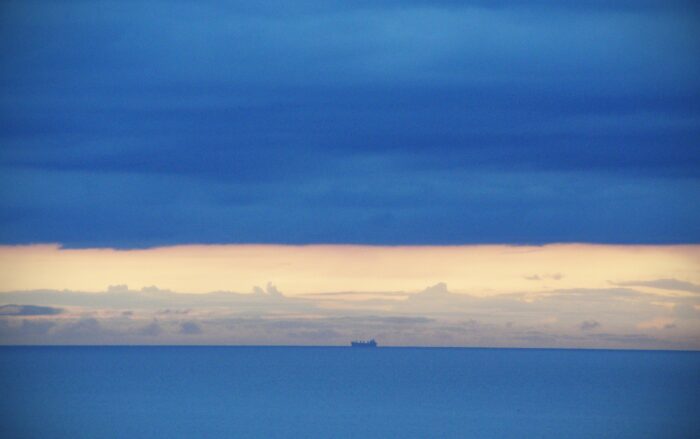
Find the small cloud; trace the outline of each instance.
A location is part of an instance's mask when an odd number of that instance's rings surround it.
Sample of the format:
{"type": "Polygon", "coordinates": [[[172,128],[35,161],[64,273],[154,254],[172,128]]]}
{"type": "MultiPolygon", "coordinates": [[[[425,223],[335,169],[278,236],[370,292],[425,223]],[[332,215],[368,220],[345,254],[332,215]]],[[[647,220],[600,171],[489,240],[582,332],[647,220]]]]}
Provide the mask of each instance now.
{"type": "Polygon", "coordinates": [[[667,326],[676,324],[672,318],[663,317],[657,317],[652,319],[638,323],[637,326],[638,329],[655,329],[657,330],[662,329],[666,329],[667,326]]]}
{"type": "Polygon", "coordinates": [[[120,284],[118,285],[109,285],[107,289],[108,294],[109,293],[120,293],[129,292],[129,290],[128,285],[124,284],[120,284]]]}
{"type": "Polygon", "coordinates": [[[274,285],[270,282],[269,281],[266,287],[266,291],[268,295],[276,297],[283,297],[282,293],[277,289],[275,285],[274,285]]]}
{"type": "Polygon", "coordinates": [[[368,296],[385,297],[393,297],[406,298],[409,294],[409,293],[397,291],[375,292],[340,291],[335,292],[306,293],[302,294],[302,296],[315,297],[349,297],[360,296],[364,297],[368,296]]]}
{"type": "Polygon", "coordinates": [[[158,314],[167,315],[173,314],[175,315],[179,315],[188,314],[190,311],[190,309],[166,309],[158,311],[158,314]]]}
{"type": "Polygon", "coordinates": [[[181,323],[179,332],[180,334],[191,335],[200,334],[202,331],[201,327],[197,323],[190,321],[185,322],[181,323]]]}
{"type": "Polygon", "coordinates": [[[253,286],[253,294],[260,296],[281,298],[285,296],[270,282],[268,282],[265,289],[258,286],[253,286]]]}
{"type": "Polygon", "coordinates": [[[50,320],[40,319],[41,320],[31,319],[33,320],[24,319],[21,326],[20,330],[23,335],[39,336],[43,336],[47,334],[56,324],[56,323],[50,320]]]}
{"type": "Polygon", "coordinates": [[[142,288],[141,291],[142,293],[155,294],[159,294],[164,293],[169,294],[174,293],[170,290],[166,289],[161,289],[156,286],[152,285],[153,286],[147,286],[142,288]]]}
{"type": "Polygon", "coordinates": [[[445,282],[440,282],[432,286],[428,287],[424,290],[412,296],[413,298],[418,296],[423,297],[443,297],[451,295],[445,282]]]}
{"type": "Polygon", "coordinates": [[[700,309],[697,305],[687,304],[681,303],[683,304],[674,304],[673,308],[674,314],[680,318],[695,319],[700,318],[700,309]]]}
{"type": "Polygon", "coordinates": [[[541,324],[547,327],[547,326],[555,324],[559,322],[559,318],[555,316],[548,316],[537,321],[537,323],[541,324]]]}
{"type": "Polygon", "coordinates": [[[552,274],[545,274],[539,275],[537,274],[529,275],[524,276],[524,279],[533,281],[548,280],[546,279],[555,280],[561,280],[564,276],[560,273],[556,273],[552,274]]]}
{"type": "Polygon", "coordinates": [[[596,329],[601,327],[600,323],[594,320],[586,320],[588,321],[584,321],[579,324],[579,328],[583,331],[588,331],[596,329]]]}
{"type": "Polygon", "coordinates": [[[55,307],[32,305],[5,305],[0,307],[0,316],[33,316],[54,315],[62,313],[64,309],[55,307]]]}
{"type": "Polygon", "coordinates": [[[69,323],[61,327],[59,332],[63,335],[76,336],[93,336],[101,333],[102,329],[99,321],[94,318],[85,318],[87,319],[82,319],[75,322],[69,323]]]}
{"type": "Polygon", "coordinates": [[[398,316],[387,316],[385,317],[377,317],[378,320],[388,324],[409,325],[424,324],[431,323],[435,321],[435,319],[424,317],[398,316]]]}
{"type": "Polygon", "coordinates": [[[128,317],[133,315],[134,314],[133,311],[129,310],[122,312],[122,316],[128,317]]]}
{"type": "Polygon", "coordinates": [[[162,328],[158,322],[155,318],[151,323],[138,330],[136,334],[147,336],[157,336],[162,332],[162,328]]]}
{"type": "Polygon", "coordinates": [[[35,342],[45,343],[51,336],[51,331],[56,326],[56,322],[50,319],[23,319],[20,325],[16,320],[11,321],[8,319],[0,319],[0,344],[4,344],[8,343],[15,344],[37,343],[35,342]]]}

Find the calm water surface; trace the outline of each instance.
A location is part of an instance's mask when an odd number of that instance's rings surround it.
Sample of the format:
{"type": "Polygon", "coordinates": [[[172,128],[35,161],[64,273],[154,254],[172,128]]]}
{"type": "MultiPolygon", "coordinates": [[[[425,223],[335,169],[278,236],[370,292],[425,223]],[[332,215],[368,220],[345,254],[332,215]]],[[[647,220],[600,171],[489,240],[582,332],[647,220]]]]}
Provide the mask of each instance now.
{"type": "Polygon", "coordinates": [[[378,348],[374,349],[277,347],[1,347],[0,352],[0,438],[465,438],[700,438],[700,353],[680,352],[556,350],[378,348]]]}

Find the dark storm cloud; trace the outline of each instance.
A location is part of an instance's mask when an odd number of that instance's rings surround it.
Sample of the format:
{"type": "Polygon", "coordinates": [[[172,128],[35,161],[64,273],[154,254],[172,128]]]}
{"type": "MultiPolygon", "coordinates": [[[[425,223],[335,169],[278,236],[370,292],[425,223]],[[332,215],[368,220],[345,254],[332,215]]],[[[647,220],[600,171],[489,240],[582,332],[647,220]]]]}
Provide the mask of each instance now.
{"type": "Polygon", "coordinates": [[[233,2],[224,7],[212,2],[4,2],[0,14],[0,243],[59,242],[72,246],[138,247],[187,242],[275,242],[440,243],[589,241],[604,242],[699,242],[700,209],[689,201],[700,194],[700,60],[697,6],[684,1],[542,1],[523,1],[233,2]]]}

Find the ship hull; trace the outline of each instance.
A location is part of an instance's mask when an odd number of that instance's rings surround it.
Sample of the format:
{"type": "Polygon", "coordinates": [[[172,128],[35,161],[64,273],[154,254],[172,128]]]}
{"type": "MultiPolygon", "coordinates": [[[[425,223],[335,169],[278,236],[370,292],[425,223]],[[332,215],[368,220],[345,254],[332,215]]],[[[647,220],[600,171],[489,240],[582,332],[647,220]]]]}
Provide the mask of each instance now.
{"type": "Polygon", "coordinates": [[[377,346],[376,342],[372,340],[373,341],[367,342],[351,342],[351,347],[356,348],[376,348],[377,346]]]}

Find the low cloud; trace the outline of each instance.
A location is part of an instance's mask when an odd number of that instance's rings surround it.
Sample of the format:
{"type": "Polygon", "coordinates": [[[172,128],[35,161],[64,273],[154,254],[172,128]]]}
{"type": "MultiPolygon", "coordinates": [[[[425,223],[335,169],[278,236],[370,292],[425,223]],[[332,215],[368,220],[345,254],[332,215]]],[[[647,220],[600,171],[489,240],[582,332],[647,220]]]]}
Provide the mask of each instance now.
{"type": "Polygon", "coordinates": [[[536,274],[523,276],[524,279],[533,281],[548,280],[561,280],[564,276],[560,273],[554,273],[552,274],[536,274]]]}
{"type": "Polygon", "coordinates": [[[0,316],[44,316],[60,314],[64,311],[64,309],[47,306],[31,305],[5,305],[0,307],[0,316]]]}
{"type": "Polygon", "coordinates": [[[179,334],[188,335],[194,335],[202,333],[201,326],[197,323],[193,321],[188,321],[180,324],[179,334]]]}
{"type": "Polygon", "coordinates": [[[158,314],[169,315],[169,314],[180,315],[187,314],[192,310],[188,309],[166,309],[158,311],[158,314]]]}
{"type": "Polygon", "coordinates": [[[137,332],[137,334],[145,336],[151,336],[151,337],[160,335],[164,331],[158,321],[154,319],[151,323],[141,328],[137,332]]]}
{"type": "Polygon", "coordinates": [[[85,318],[60,326],[57,332],[59,335],[66,336],[93,336],[102,332],[102,328],[100,322],[94,318],[85,318]]]}
{"type": "Polygon", "coordinates": [[[579,324],[579,328],[583,331],[590,331],[598,328],[601,326],[600,323],[594,320],[586,320],[588,321],[584,321],[579,324]]]}
{"type": "Polygon", "coordinates": [[[649,329],[654,330],[667,329],[670,327],[675,327],[675,322],[673,318],[660,316],[647,320],[643,321],[637,324],[637,329],[649,329]]]}
{"type": "Polygon", "coordinates": [[[700,319],[700,306],[686,303],[678,303],[674,304],[673,311],[675,316],[685,319],[700,319]]]}
{"type": "Polygon", "coordinates": [[[317,297],[346,297],[367,296],[388,297],[392,297],[405,298],[411,294],[404,292],[397,291],[391,292],[365,292],[343,291],[338,291],[336,292],[332,292],[310,293],[305,294],[302,296],[317,297]]]}
{"type": "Polygon", "coordinates": [[[33,336],[43,336],[47,334],[50,330],[56,326],[55,322],[48,320],[41,320],[31,319],[33,320],[24,319],[21,326],[20,330],[23,334],[33,336]]]}
{"type": "Polygon", "coordinates": [[[253,294],[264,297],[281,298],[285,297],[283,295],[272,283],[268,282],[265,289],[258,286],[253,287],[253,294]]]}
{"type": "Polygon", "coordinates": [[[469,295],[452,293],[444,282],[440,282],[432,286],[428,287],[422,291],[411,295],[403,302],[397,302],[397,309],[402,310],[409,310],[423,313],[440,312],[448,312],[452,310],[463,309],[471,305],[476,299],[469,295]]]}
{"type": "Polygon", "coordinates": [[[112,287],[109,291],[93,293],[48,290],[10,293],[0,293],[0,303],[25,303],[0,307],[0,344],[188,344],[194,342],[212,344],[290,344],[343,345],[354,339],[375,338],[384,345],[560,347],[700,348],[700,298],[695,296],[673,297],[663,293],[645,292],[626,287],[594,289],[566,289],[481,296],[452,292],[443,281],[418,292],[386,292],[391,298],[379,299],[372,294],[353,292],[286,297],[271,284],[253,289],[252,293],[213,292],[206,294],[179,293],[151,287],[136,291],[123,287],[112,287]],[[640,332],[645,333],[638,337],[625,337],[640,332]],[[67,308],[52,306],[60,303],[67,308]]]}
{"type": "Polygon", "coordinates": [[[105,292],[85,292],[62,290],[44,290],[0,292],[0,304],[23,303],[28,305],[47,306],[93,307],[98,308],[137,309],[183,310],[190,308],[213,307],[235,308],[252,312],[274,312],[293,309],[297,311],[308,310],[313,306],[310,300],[293,300],[284,296],[273,284],[268,284],[266,288],[254,287],[252,293],[240,293],[228,291],[218,291],[200,294],[183,293],[151,287],[147,287],[140,290],[131,290],[125,285],[109,286],[105,292]]]}
{"type": "Polygon", "coordinates": [[[618,286],[641,287],[648,287],[660,289],[696,293],[700,293],[700,285],[694,284],[690,282],[680,280],[672,278],[667,278],[663,279],[644,281],[611,282],[618,286]]]}
{"type": "Polygon", "coordinates": [[[431,323],[435,321],[435,319],[423,317],[396,316],[395,316],[384,316],[372,318],[387,324],[402,325],[419,325],[424,324],[431,323]]]}

